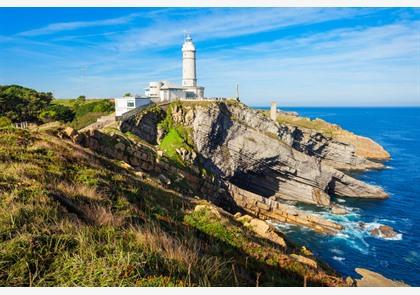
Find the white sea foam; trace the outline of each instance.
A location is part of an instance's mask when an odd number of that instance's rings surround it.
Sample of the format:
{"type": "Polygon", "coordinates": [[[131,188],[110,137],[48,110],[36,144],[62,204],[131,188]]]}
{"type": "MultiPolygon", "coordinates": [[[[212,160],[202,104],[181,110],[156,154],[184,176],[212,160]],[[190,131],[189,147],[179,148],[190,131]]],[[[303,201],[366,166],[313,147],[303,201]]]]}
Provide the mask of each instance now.
{"type": "Polygon", "coordinates": [[[341,250],[336,248],[334,248],[330,249],[331,252],[339,255],[343,255],[345,253],[341,250]]]}
{"type": "Polygon", "coordinates": [[[345,203],[346,201],[346,200],[338,198],[335,200],[340,203],[345,203]]]}
{"type": "Polygon", "coordinates": [[[331,257],[335,260],[344,263],[342,262],[346,259],[343,257],[335,256],[331,257]]]}

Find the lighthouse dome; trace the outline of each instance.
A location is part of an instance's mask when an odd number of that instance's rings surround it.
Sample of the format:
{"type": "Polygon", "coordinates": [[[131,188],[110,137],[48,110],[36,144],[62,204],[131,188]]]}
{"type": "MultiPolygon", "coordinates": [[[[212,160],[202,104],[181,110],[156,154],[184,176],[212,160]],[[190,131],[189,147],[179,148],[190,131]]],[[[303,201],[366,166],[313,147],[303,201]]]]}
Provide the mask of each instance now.
{"type": "Polygon", "coordinates": [[[188,35],[185,40],[182,47],[182,51],[194,51],[196,50],[195,47],[194,43],[192,42],[192,38],[188,35]]]}

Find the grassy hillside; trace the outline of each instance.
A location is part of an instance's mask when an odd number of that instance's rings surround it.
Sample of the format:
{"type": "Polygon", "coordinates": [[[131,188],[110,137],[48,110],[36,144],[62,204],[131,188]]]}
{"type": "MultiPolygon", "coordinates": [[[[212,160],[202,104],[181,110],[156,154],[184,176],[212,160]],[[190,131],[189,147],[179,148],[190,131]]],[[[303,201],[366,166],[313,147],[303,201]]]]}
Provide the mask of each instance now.
{"type": "Polygon", "coordinates": [[[291,247],[288,252],[271,242],[257,237],[226,213],[218,214],[209,206],[197,211],[193,208],[202,201],[186,198],[175,192],[164,189],[150,176],[141,176],[120,162],[112,161],[54,135],[55,130],[31,131],[0,127],[0,286],[236,286],[303,285],[303,277],[307,276],[309,285],[342,285],[342,280],[321,270],[311,269],[291,259],[289,253],[299,251],[291,247]]]}

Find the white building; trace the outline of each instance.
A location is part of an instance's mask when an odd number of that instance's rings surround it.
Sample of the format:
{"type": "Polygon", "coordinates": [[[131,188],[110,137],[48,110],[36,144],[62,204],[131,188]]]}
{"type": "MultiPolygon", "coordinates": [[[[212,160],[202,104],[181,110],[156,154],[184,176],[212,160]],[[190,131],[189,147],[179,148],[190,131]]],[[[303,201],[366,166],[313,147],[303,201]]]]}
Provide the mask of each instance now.
{"type": "Polygon", "coordinates": [[[204,87],[198,86],[197,87],[196,65],[196,48],[190,36],[187,36],[183,44],[182,49],[183,65],[182,86],[178,86],[167,81],[149,82],[149,86],[145,91],[146,96],[150,98],[154,102],[158,102],[171,101],[179,99],[185,100],[186,99],[204,99],[204,87]]]}
{"type": "Polygon", "coordinates": [[[176,100],[199,99],[204,99],[204,87],[197,86],[196,65],[196,48],[190,36],[187,36],[182,47],[183,68],[182,79],[182,86],[179,86],[167,81],[149,82],[149,86],[145,91],[146,97],[137,96],[127,96],[116,98],[115,103],[116,116],[119,117],[125,113],[142,106],[149,104],[151,101],[156,103],[176,100]]]}
{"type": "Polygon", "coordinates": [[[137,95],[135,96],[129,96],[119,97],[115,99],[115,115],[118,117],[127,112],[136,108],[149,104],[152,100],[148,97],[142,97],[137,95]]]}

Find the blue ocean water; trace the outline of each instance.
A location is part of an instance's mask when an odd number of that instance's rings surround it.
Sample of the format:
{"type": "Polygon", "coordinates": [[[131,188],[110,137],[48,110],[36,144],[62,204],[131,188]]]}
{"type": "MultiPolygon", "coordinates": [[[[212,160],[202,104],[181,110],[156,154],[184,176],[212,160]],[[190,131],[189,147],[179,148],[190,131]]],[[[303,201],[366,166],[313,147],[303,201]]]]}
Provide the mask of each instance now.
{"type": "Polygon", "coordinates": [[[356,134],[369,137],[383,146],[391,155],[392,159],[386,163],[387,168],[383,170],[369,171],[353,176],[366,182],[381,186],[391,197],[386,200],[371,200],[340,198],[335,200],[351,210],[351,214],[344,216],[335,216],[315,208],[309,208],[319,214],[334,220],[344,225],[346,229],[336,237],[329,237],[317,234],[312,231],[290,226],[282,226],[288,237],[299,244],[306,245],[320,258],[343,275],[350,275],[357,278],[361,277],[353,270],[357,267],[369,269],[380,273],[389,278],[403,281],[412,286],[420,286],[420,108],[308,108],[295,108],[282,108],[282,109],[297,112],[301,115],[313,118],[320,118],[330,122],[335,123],[356,134]],[[369,234],[369,230],[381,224],[388,225],[400,233],[397,238],[390,240],[374,237],[369,234]],[[364,230],[359,226],[359,222],[365,222],[367,226],[364,230]]]}

